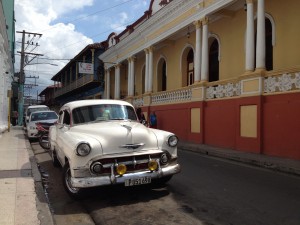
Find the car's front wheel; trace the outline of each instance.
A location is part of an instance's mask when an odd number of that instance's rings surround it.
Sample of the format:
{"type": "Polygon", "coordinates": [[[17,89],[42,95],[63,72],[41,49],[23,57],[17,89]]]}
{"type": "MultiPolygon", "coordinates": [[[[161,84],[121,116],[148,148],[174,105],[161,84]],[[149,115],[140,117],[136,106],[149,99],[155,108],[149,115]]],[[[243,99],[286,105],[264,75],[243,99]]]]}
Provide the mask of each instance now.
{"type": "Polygon", "coordinates": [[[50,152],[52,163],[54,167],[60,167],[60,164],[57,157],[54,149],[52,150],[50,150],[50,152]]]}
{"type": "Polygon", "coordinates": [[[156,179],[153,181],[154,185],[162,186],[160,185],[164,186],[168,181],[170,181],[173,176],[174,175],[171,175],[164,177],[157,179],[156,179]]]}
{"type": "Polygon", "coordinates": [[[72,186],[71,181],[71,173],[69,163],[66,163],[63,168],[63,183],[64,187],[69,195],[73,198],[77,199],[78,198],[79,198],[82,193],[82,189],[78,188],[72,186]]]}

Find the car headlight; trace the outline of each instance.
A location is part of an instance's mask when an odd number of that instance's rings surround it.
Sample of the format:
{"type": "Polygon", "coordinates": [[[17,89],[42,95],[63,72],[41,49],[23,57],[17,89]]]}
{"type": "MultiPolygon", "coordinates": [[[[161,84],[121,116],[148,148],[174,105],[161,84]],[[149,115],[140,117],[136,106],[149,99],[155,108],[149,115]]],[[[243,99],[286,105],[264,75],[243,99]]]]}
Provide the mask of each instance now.
{"type": "Polygon", "coordinates": [[[31,130],[35,130],[37,128],[34,126],[30,126],[29,129],[31,130]]]}
{"type": "Polygon", "coordinates": [[[173,147],[177,146],[178,142],[178,139],[176,135],[172,135],[168,137],[168,141],[167,141],[169,146],[172,147],[173,147]]]}
{"type": "Polygon", "coordinates": [[[77,146],[76,151],[77,155],[80,156],[85,156],[89,154],[91,150],[91,149],[88,143],[81,143],[77,146]]]}

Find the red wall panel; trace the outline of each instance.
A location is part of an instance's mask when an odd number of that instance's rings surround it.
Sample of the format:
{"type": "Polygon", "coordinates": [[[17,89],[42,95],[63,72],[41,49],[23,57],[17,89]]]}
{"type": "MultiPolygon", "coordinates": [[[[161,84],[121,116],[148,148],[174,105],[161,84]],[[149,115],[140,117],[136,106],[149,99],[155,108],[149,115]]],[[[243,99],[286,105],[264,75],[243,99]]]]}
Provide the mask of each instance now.
{"type": "Polygon", "coordinates": [[[155,111],[157,116],[158,124],[157,128],[175,133],[179,138],[180,140],[184,141],[188,141],[196,143],[201,143],[202,137],[201,139],[201,134],[195,134],[191,133],[191,128],[190,124],[191,116],[191,108],[201,108],[203,103],[201,101],[197,103],[186,103],[174,105],[152,106],[147,109],[144,106],[143,110],[145,111],[148,110],[148,114],[149,116],[151,111],[155,111]]]}
{"type": "Polygon", "coordinates": [[[300,94],[281,94],[283,95],[267,96],[266,95],[265,100],[263,114],[263,153],[267,155],[271,155],[296,159],[300,160],[300,94]]]}
{"type": "Polygon", "coordinates": [[[223,100],[221,101],[210,101],[206,103],[204,115],[204,142],[209,145],[228,148],[234,148],[235,146],[237,119],[236,100],[223,100]]]}

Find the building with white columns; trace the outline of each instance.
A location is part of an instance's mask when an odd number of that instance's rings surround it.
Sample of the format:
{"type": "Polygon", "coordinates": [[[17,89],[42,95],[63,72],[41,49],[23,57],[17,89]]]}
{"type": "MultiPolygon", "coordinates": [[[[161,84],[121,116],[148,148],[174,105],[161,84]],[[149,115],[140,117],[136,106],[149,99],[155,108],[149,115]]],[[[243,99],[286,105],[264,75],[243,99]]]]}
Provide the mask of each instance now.
{"type": "Polygon", "coordinates": [[[158,128],[171,131],[177,134],[180,140],[249,152],[296,159],[300,159],[300,87],[300,52],[297,46],[300,39],[299,15],[300,0],[184,0],[151,0],[149,10],[136,21],[119,34],[111,33],[107,39],[108,49],[98,57],[105,63],[105,98],[123,99],[132,103],[137,107],[141,107],[147,118],[151,111],[155,111],[158,119],[158,128]]]}

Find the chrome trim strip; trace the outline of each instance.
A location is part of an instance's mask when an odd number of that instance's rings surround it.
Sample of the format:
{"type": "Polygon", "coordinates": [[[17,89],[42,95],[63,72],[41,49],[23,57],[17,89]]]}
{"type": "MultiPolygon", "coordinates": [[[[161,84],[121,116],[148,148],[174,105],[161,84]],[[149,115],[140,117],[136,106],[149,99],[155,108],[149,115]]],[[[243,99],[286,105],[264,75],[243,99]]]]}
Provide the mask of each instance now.
{"type": "Polygon", "coordinates": [[[71,178],[71,182],[73,187],[82,188],[101,186],[126,183],[125,182],[125,180],[130,179],[135,179],[145,177],[150,177],[153,179],[161,178],[167,176],[179,173],[181,170],[181,168],[179,164],[174,165],[164,168],[160,167],[158,171],[147,171],[132,173],[125,174],[122,176],[117,175],[113,175],[113,167],[111,168],[112,170],[112,175],[110,176],[93,177],[83,178],[71,178]]]}
{"type": "Polygon", "coordinates": [[[135,149],[145,145],[144,143],[138,143],[134,144],[127,144],[119,146],[121,148],[131,149],[135,149]]]}

